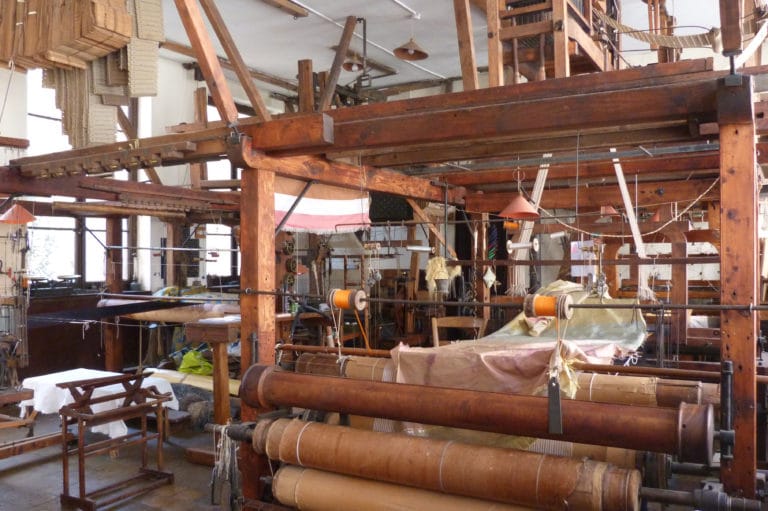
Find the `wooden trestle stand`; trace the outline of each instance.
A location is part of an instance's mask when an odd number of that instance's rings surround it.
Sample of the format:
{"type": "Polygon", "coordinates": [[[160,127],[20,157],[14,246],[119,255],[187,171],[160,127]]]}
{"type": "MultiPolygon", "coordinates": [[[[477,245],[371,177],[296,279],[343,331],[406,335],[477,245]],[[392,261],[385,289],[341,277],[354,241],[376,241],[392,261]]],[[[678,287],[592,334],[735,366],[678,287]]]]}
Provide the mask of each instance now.
{"type": "Polygon", "coordinates": [[[120,375],[114,376],[62,383],[58,387],[68,389],[74,398],[74,402],[60,408],[62,423],[62,455],[63,491],[59,498],[61,503],[89,511],[144,493],[162,485],[173,483],[173,473],[163,471],[163,442],[164,412],[163,403],[173,398],[168,394],[160,394],[155,387],[142,388],[143,375],[120,375]],[[132,445],[142,445],[142,462],[137,475],[89,492],[86,491],[85,457],[132,445]],[[87,428],[121,420],[139,418],[141,423],[140,430],[118,437],[86,444],[85,435],[87,428]],[[69,456],[76,453],[78,457],[78,496],[70,495],[69,478],[69,456]],[[123,391],[97,397],[92,396],[96,388],[122,383],[123,391]],[[148,469],[148,441],[156,440],[156,469],[148,469]],[[123,400],[120,407],[100,412],[94,412],[92,406],[114,400],[123,400]],[[66,440],[69,425],[77,423],[77,447],[70,449],[66,440]],[[153,412],[157,415],[157,433],[147,432],[147,415],[153,412]]]}

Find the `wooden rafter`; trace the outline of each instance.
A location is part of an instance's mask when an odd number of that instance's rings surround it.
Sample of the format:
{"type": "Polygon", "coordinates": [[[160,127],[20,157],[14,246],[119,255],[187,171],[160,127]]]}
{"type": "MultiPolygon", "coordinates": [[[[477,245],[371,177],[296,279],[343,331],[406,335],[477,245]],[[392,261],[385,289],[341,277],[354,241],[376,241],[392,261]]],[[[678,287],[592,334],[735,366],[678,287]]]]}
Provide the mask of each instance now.
{"type": "Polygon", "coordinates": [[[487,8],[486,12],[488,43],[488,73],[489,87],[504,86],[504,68],[503,47],[499,32],[500,28],[499,7],[499,0],[487,0],[487,8]]]}
{"type": "Polygon", "coordinates": [[[324,87],[318,105],[318,110],[323,111],[329,108],[334,95],[342,67],[344,61],[357,23],[357,18],[354,16],[349,16],[346,20],[342,33],[328,77],[324,83],[324,87]]]}
{"type": "Polygon", "coordinates": [[[196,0],[175,0],[176,6],[185,29],[195,51],[199,64],[209,88],[212,97],[222,119],[229,124],[237,124],[238,114],[236,106],[204,22],[196,0]]]}
{"type": "Polygon", "coordinates": [[[213,0],[200,0],[203,8],[224,50],[233,66],[240,83],[244,90],[258,119],[266,121],[271,119],[271,115],[269,112],[259,91],[252,80],[248,69],[220,13],[213,0]]]}

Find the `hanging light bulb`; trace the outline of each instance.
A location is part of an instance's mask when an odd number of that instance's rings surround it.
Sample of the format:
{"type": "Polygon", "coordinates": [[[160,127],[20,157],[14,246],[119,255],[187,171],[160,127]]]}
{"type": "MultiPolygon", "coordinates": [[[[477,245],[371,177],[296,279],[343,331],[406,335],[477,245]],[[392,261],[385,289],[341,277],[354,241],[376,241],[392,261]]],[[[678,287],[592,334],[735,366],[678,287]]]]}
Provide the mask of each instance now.
{"type": "Polygon", "coordinates": [[[358,72],[363,70],[363,63],[357,54],[353,52],[353,54],[347,57],[343,63],[342,67],[345,71],[352,72],[358,72]]]}

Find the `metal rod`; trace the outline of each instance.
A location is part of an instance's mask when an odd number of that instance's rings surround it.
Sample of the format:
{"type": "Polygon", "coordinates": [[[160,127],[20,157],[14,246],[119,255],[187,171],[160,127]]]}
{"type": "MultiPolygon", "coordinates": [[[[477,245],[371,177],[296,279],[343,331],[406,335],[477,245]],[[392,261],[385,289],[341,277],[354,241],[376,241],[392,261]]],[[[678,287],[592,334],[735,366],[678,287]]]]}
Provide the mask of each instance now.
{"type": "Polygon", "coordinates": [[[278,225],[275,229],[275,234],[277,234],[281,231],[285,224],[291,216],[298,205],[309,189],[316,181],[310,179],[305,185],[298,196],[294,200],[289,209],[285,214],[278,225]]]}
{"type": "MultiPolygon", "coordinates": [[[[627,366],[604,364],[592,364],[579,362],[575,362],[574,366],[577,370],[618,374],[634,374],[691,380],[720,382],[721,378],[721,373],[716,371],[694,370],[671,368],[664,368],[645,366],[627,366]]],[[[768,383],[768,376],[762,375],[756,375],[758,383],[764,384],[768,383]]]]}
{"type": "Polygon", "coordinates": [[[103,248],[110,250],[114,249],[137,250],[146,250],[169,251],[211,252],[239,252],[239,249],[215,248],[195,248],[173,247],[134,247],[119,245],[110,245],[103,248]]]}
{"type": "Polygon", "coordinates": [[[362,348],[333,348],[325,346],[311,346],[288,344],[278,344],[274,349],[281,351],[292,351],[306,353],[338,354],[339,352],[343,355],[360,356],[366,356],[378,358],[387,358],[391,356],[388,350],[373,349],[369,350],[362,348]]]}
{"type": "MultiPolygon", "coordinates": [[[[661,265],[688,264],[718,264],[720,260],[719,256],[713,256],[704,255],[702,256],[697,256],[673,258],[647,258],[609,259],[603,260],[603,264],[612,266],[619,265],[661,265]]],[[[450,260],[446,261],[446,265],[464,265],[477,264],[503,266],[532,265],[561,266],[564,260],[558,259],[536,260],[538,261],[524,260],[519,261],[513,260],[497,259],[491,260],[481,260],[479,259],[475,261],[471,260],[450,260]]],[[[597,266],[598,260],[573,260],[568,262],[568,265],[575,266],[597,266]]]]}
{"type": "MultiPolygon", "coordinates": [[[[655,304],[619,303],[585,304],[571,304],[572,309],[612,309],[645,310],[656,311],[665,309],[670,310],[690,310],[713,311],[731,310],[742,311],[755,311],[768,310],[768,305],[756,305],[752,304],[738,305],[703,304],[655,304]]],[[[491,302],[464,301],[415,300],[363,297],[361,301],[371,303],[382,303],[408,305],[475,307],[518,308],[522,307],[523,297],[514,302],[501,303],[491,302]]],[[[242,289],[241,294],[265,294],[279,296],[290,296],[302,298],[311,298],[324,300],[328,297],[320,295],[311,295],[278,291],[259,291],[251,288],[242,289]]]]}

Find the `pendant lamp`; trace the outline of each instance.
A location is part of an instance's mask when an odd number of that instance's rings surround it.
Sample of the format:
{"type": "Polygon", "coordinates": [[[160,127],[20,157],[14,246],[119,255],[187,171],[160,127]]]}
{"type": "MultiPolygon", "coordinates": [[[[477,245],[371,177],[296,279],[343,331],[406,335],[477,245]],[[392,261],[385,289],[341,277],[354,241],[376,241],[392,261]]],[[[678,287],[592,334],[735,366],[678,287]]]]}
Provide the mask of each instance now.
{"type": "Polygon", "coordinates": [[[619,214],[617,210],[611,205],[606,205],[608,206],[601,206],[600,209],[600,216],[602,217],[613,216],[618,216],[619,214]]]}
{"type": "Polygon", "coordinates": [[[412,36],[409,41],[398,47],[393,50],[394,55],[402,60],[413,61],[424,60],[430,55],[416,43],[412,36]]]}
{"type": "Polygon", "coordinates": [[[499,213],[499,217],[521,220],[536,220],[540,218],[539,214],[529,201],[520,193],[499,213]]]}
{"type": "Polygon", "coordinates": [[[19,225],[29,223],[35,221],[36,217],[31,214],[26,208],[18,204],[15,204],[0,216],[0,223],[19,225]]]}
{"type": "Polygon", "coordinates": [[[356,53],[346,58],[343,63],[342,67],[345,71],[352,72],[356,72],[364,70],[364,65],[362,61],[356,53]]]}

